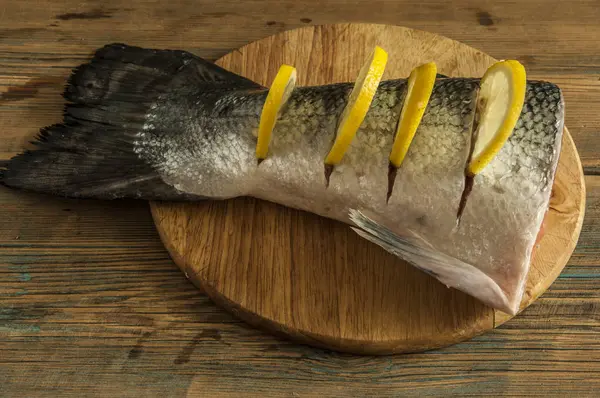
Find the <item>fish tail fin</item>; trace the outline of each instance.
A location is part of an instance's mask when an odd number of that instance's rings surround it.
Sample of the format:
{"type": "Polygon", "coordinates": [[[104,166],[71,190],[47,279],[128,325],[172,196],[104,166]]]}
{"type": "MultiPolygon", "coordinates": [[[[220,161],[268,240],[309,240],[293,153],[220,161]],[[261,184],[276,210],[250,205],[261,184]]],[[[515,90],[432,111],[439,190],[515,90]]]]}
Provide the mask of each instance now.
{"type": "Polygon", "coordinates": [[[514,316],[518,309],[519,300],[511,300],[493,279],[472,265],[436,250],[416,237],[406,237],[400,236],[357,210],[350,210],[350,219],[357,227],[350,227],[362,237],[377,245],[437,279],[448,287],[453,287],[474,296],[486,304],[514,316]]]}
{"type": "Polygon", "coordinates": [[[16,189],[73,198],[115,199],[122,198],[139,198],[151,200],[182,200],[191,198],[164,182],[156,170],[137,156],[132,149],[131,137],[119,132],[103,130],[101,131],[62,124],[57,124],[43,129],[34,143],[39,149],[25,151],[0,166],[0,184],[16,189]]]}
{"type": "Polygon", "coordinates": [[[63,122],[42,129],[34,141],[35,149],[26,151],[0,166],[0,183],[14,188],[69,197],[109,199],[129,197],[153,200],[181,200],[198,199],[181,192],[164,182],[155,166],[142,159],[134,150],[136,135],[143,130],[147,115],[156,98],[178,84],[215,84],[219,85],[234,84],[238,87],[257,87],[254,83],[184,51],[168,50],[151,50],[119,44],[110,44],[96,51],[91,61],[76,68],[68,80],[63,96],[67,100],[63,122]]]}

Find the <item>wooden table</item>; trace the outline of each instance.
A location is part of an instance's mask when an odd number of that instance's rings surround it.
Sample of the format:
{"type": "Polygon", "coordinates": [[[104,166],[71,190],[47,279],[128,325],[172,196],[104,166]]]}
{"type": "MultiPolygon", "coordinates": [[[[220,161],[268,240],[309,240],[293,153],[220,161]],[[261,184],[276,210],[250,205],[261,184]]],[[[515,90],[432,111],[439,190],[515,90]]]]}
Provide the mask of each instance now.
{"type": "Polygon", "coordinates": [[[2,1],[0,15],[0,161],[20,151],[39,127],[59,121],[63,104],[60,93],[71,68],[87,59],[93,49],[115,40],[148,47],[185,49],[212,60],[241,45],[283,30],[313,24],[356,21],[395,24],[431,31],[469,44],[497,58],[516,58],[527,66],[529,77],[551,80],[562,87],[566,96],[567,124],[578,147],[585,170],[588,193],[586,217],[579,244],[569,264],[549,291],[519,316],[493,332],[448,348],[419,354],[381,357],[352,356],[296,345],[257,331],[215,306],[190,283],[170,259],[157,236],[146,202],[73,201],[0,189],[0,365],[0,396],[217,396],[313,396],[523,394],[592,396],[600,387],[600,234],[596,233],[600,215],[600,3],[596,1],[565,2],[556,0],[427,2],[382,0],[366,1],[272,1],[202,1],[160,2],[152,0],[92,2],[80,0],[23,2],[2,1]]]}

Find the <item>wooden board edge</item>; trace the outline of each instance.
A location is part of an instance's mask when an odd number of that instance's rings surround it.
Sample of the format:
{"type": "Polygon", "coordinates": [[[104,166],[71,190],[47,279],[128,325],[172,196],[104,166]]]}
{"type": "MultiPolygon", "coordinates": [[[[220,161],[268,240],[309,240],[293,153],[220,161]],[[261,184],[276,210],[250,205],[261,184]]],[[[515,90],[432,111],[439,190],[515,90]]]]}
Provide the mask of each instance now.
{"type": "MultiPolygon", "coordinates": [[[[473,325],[471,329],[458,331],[454,334],[449,334],[445,339],[436,341],[426,340],[405,340],[376,342],[364,340],[338,339],[304,330],[297,329],[293,330],[280,323],[262,316],[242,307],[218,291],[200,276],[182,257],[178,255],[170,240],[164,234],[164,229],[157,228],[160,238],[174,262],[184,274],[201,292],[206,295],[218,306],[244,322],[277,337],[319,348],[353,354],[364,355],[385,355],[415,353],[441,348],[470,339],[493,329],[493,322],[492,317],[488,317],[490,324],[482,322],[473,325]]],[[[151,202],[150,211],[155,222],[159,227],[160,223],[159,213],[161,209],[151,202]]]]}
{"type": "Polygon", "coordinates": [[[174,246],[172,237],[165,235],[165,229],[161,227],[161,217],[160,212],[164,210],[165,203],[157,202],[150,202],[150,210],[161,240],[172,259],[185,276],[189,280],[204,294],[210,298],[216,305],[225,310],[237,318],[269,334],[298,343],[325,349],[352,354],[365,355],[386,355],[416,353],[441,348],[468,340],[492,330],[494,325],[493,309],[488,307],[490,315],[483,318],[466,329],[457,329],[453,333],[445,335],[443,339],[411,339],[376,341],[341,338],[336,338],[297,328],[292,329],[281,323],[265,317],[241,306],[217,290],[180,255],[174,246]]]}
{"type": "MultiPolygon", "coordinates": [[[[419,342],[415,345],[408,344],[406,340],[397,343],[388,341],[380,344],[386,347],[379,347],[378,342],[342,340],[299,330],[290,331],[286,326],[261,316],[241,307],[214,289],[197,275],[190,271],[192,270],[170,245],[169,240],[164,237],[155,205],[150,202],[151,212],[162,240],[174,261],[190,280],[216,303],[246,322],[261,329],[280,336],[284,336],[298,342],[320,347],[346,352],[365,354],[385,354],[419,352],[442,347],[460,342],[474,337],[501,325],[514,317],[491,308],[490,325],[484,328],[480,323],[470,330],[458,332],[458,336],[454,334],[442,342],[419,342]],[[405,348],[410,345],[410,349],[405,348]]],[[[562,138],[568,140],[573,150],[581,187],[580,211],[573,230],[573,236],[569,244],[547,277],[528,291],[526,296],[521,304],[520,313],[542,295],[555,280],[564,268],[572,254],[580,234],[584,216],[585,202],[585,183],[580,158],[570,134],[566,128],[562,138]]],[[[432,34],[431,32],[417,30],[407,27],[365,23],[338,23],[326,25],[341,27],[355,25],[398,29],[421,32],[432,34]]],[[[315,29],[322,25],[313,25],[296,29],[315,29]]],[[[253,44],[249,43],[239,48],[241,50],[253,44]]],[[[461,44],[450,38],[444,37],[444,39],[461,44]]],[[[221,58],[214,63],[219,64],[221,58]]]]}

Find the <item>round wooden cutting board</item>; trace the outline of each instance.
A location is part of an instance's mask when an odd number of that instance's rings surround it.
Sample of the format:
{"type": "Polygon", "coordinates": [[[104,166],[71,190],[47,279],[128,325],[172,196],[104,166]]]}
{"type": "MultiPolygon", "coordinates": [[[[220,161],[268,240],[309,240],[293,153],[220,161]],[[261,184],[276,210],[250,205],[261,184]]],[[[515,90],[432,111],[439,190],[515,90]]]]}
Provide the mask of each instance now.
{"type": "MultiPolygon", "coordinates": [[[[305,343],[347,352],[379,354],[420,351],[455,343],[492,329],[511,317],[485,306],[475,299],[457,290],[447,288],[436,280],[358,236],[347,225],[311,214],[251,198],[240,198],[222,202],[178,203],[151,203],[153,216],[163,241],[176,262],[188,278],[220,305],[251,324],[305,343]]],[[[317,85],[354,80],[362,64],[375,45],[381,45],[390,55],[384,79],[406,77],[415,65],[434,60],[440,73],[450,76],[480,77],[495,60],[482,52],[444,37],[400,27],[363,24],[341,24],[305,28],[281,33],[250,44],[223,57],[216,63],[268,87],[283,62],[297,67],[299,85],[317,85]]],[[[548,288],[564,267],[576,245],[584,214],[585,190],[581,165],[571,137],[566,130],[550,207],[545,222],[545,234],[535,250],[522,307],[526,307],[548,288]]]]}

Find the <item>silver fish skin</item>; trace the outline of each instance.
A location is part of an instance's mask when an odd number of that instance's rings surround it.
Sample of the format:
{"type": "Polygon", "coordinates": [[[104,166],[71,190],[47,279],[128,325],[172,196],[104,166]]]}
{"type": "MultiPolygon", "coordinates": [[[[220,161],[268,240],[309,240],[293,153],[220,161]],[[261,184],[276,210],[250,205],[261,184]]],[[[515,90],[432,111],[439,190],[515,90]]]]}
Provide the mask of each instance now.
{"type": "Polygon", "coordinates": [[[296,88],[278,118],[267,158],[259,164],[255,156],[256,134],[267,89],[184,52],[147,50],[116,44],[99,51],[90,64],[76,71],[64,96],[73,103],[66,107],[65,123],[42,131],[41,148],[55,165],[33,174],[34,152],[25,153],[3,172],[3,182],[10,186],[70,196],[108,198],[125,197],[174,200],[226,199],[241,196],[252,196],[348,223],[362,236],[424,270],[448,286],[457,288],[504,312],[515,314],[522,297],[532,250],[548,205],[562,138],[564,107],[561,90],[553,83],[528,81],[524,107],[516,127],[501,151],[474,181],[459,225],[456,214],[465,186],[465,170],[471,145],[479,82],[476,78],[437,78],[428,106],[402,166],[392,175],[393,190],[388,199],[390,183],[389,158],[406,90],[406,79],[382,81],[365,119],[344,158],[327,176],[324,160],[335,138],[337,125],[353,83],[296,88]],[[78,155],[72,160],[58,149],[70,148],[78,155]],[[53,175],[57,186],[39,186],[53,175]],[[68,165],[81,167],[76,177],[69,173],[68,165]],[[100,131],[107,135],[102,139],[97,138],[100,131]]]}

